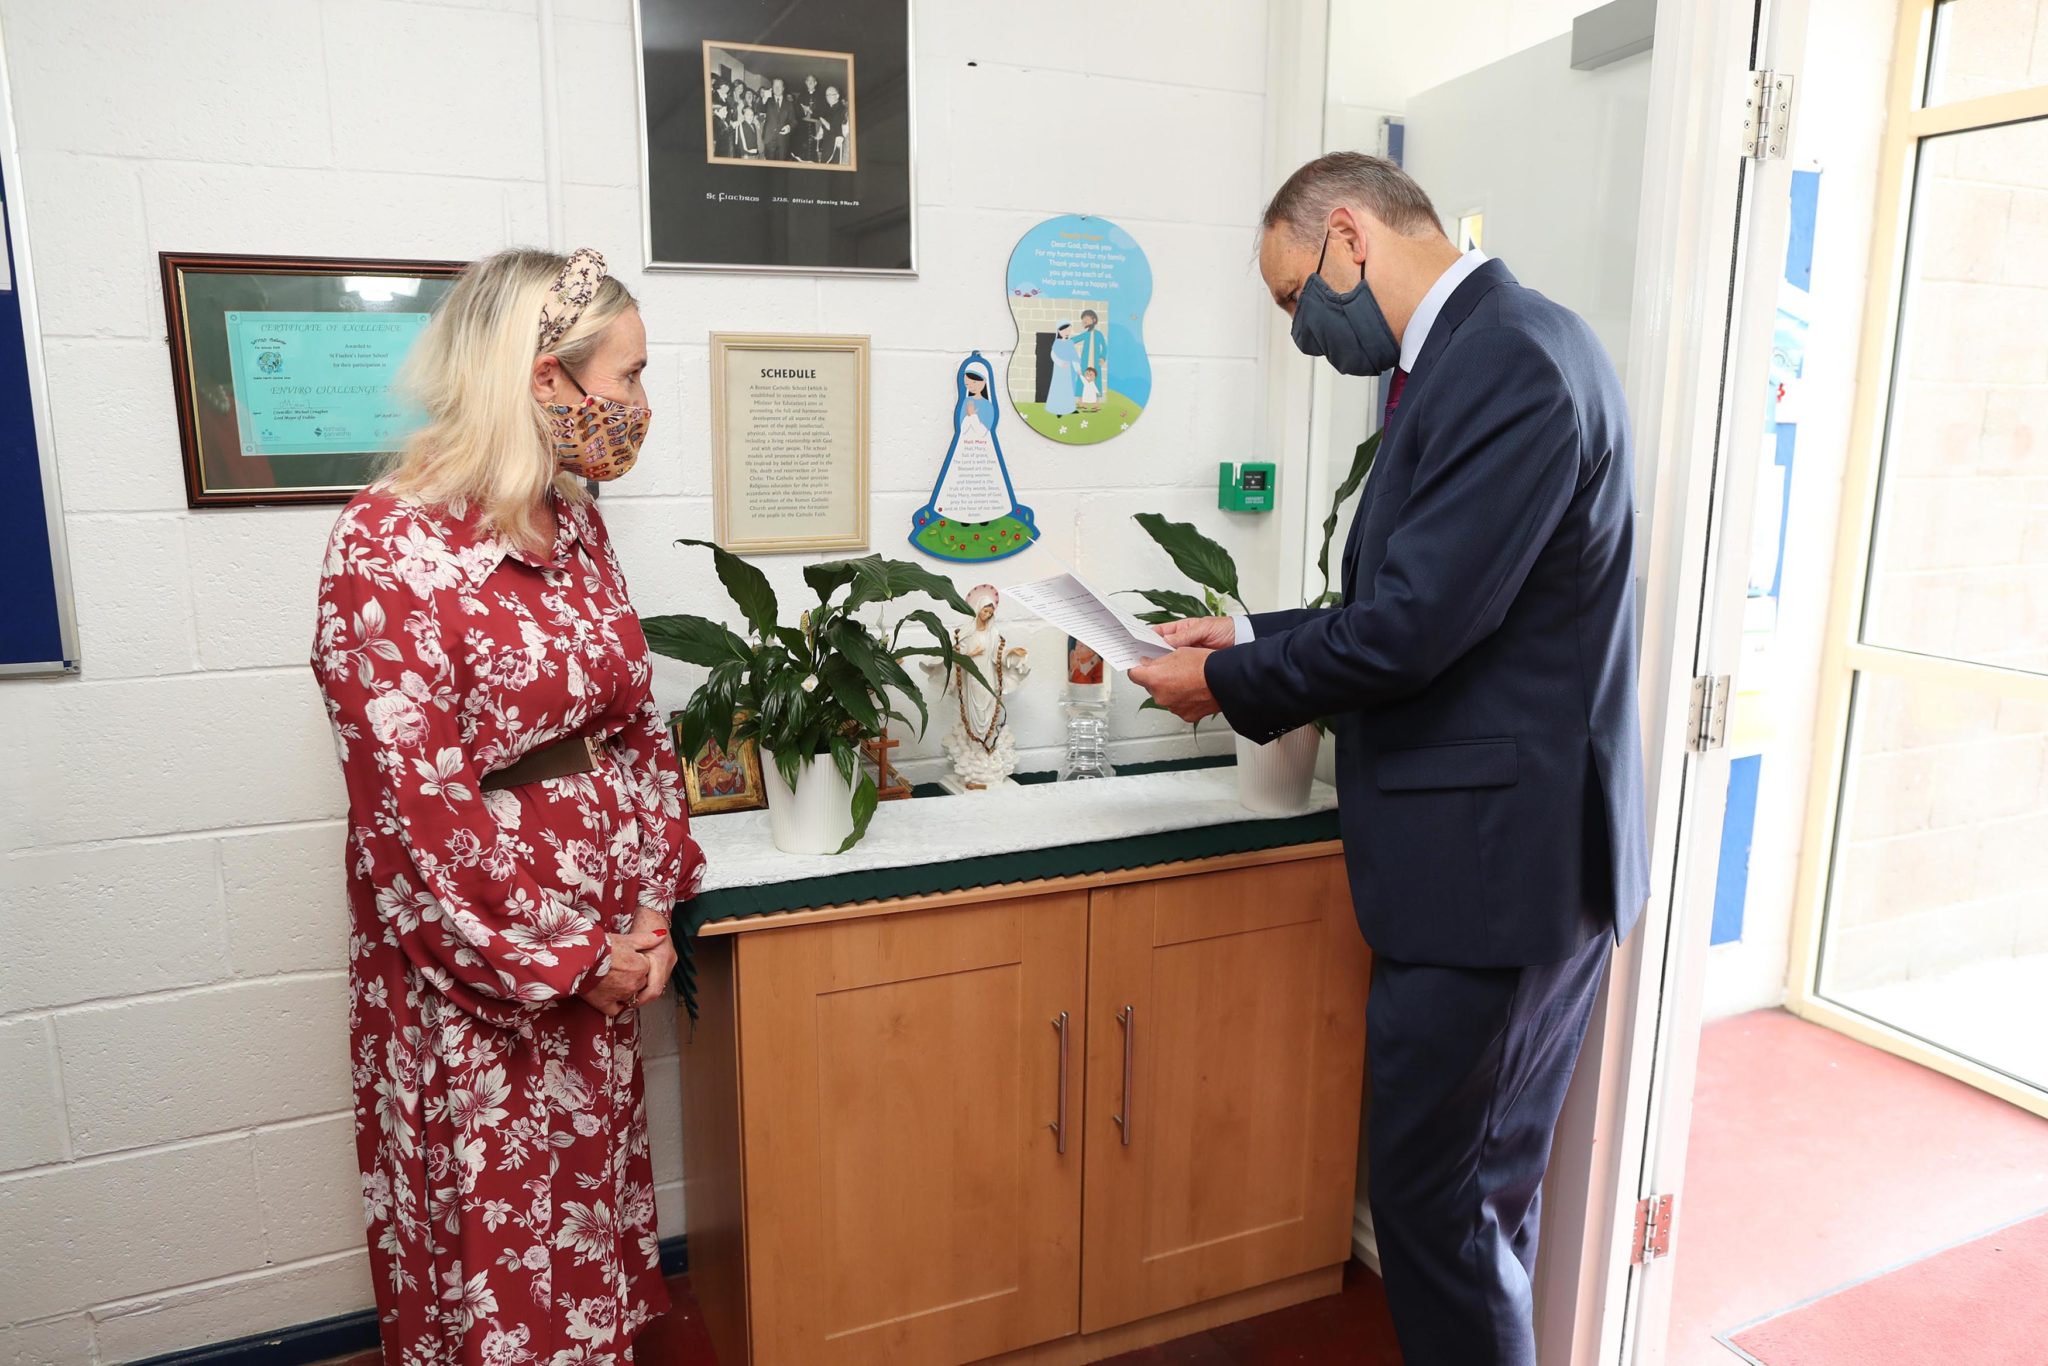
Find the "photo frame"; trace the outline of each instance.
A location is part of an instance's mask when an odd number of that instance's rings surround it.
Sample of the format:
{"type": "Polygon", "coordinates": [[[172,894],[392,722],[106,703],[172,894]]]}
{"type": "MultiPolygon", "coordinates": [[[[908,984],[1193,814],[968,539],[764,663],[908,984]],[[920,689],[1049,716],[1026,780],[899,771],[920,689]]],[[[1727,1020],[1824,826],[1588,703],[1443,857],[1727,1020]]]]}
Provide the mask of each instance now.
{"type": "Polygon", "coordinates": [[[727,550],[741,554],[768,554],[868,548],[870,338],[864,336],[713,333],[710,340],[714,539],[727,550]]]}
{"type": "Polygon", "coordinates": [[[858,127],[850,97],[855,87],[856,54],[705,40],[703,44],[706,154],[707,164],[736,166],[775,165],[794,170],[858,173],[858,127]],[[740,73],[767,82],[768,94],[787,84],[785,103],[797,106],[788,134],[768,127],[751,100],[741,96],[726,97],[740,73]],[[766,76],[766,72],[784,72],[788,75],[766,76]]]}
{"type": "Polygon", "coordinates": [[[344,503],[371,480],[422,419],[393,388],[400,365],[465,263],[444,261],[355,259],[164,252],[159,257],[187,504],[191,507],[344,503]]]}
{"type": "Polygon", "coordinates": [[[742,742],[730,755],[713,740],[707,740],[704,753],[693,758],[683,752],[679,712],[670,714],[669,725],[682,770],[687,808],[691,816],[705,816],[727,812],[765,809],[767,801],[757,741],[742,742]]]}
{"type": "Polygon", "coordinates": [[[647,269],[915,275],[916,265],[911,0],[634,0],[642,164],[643,244],[647,269]]]}

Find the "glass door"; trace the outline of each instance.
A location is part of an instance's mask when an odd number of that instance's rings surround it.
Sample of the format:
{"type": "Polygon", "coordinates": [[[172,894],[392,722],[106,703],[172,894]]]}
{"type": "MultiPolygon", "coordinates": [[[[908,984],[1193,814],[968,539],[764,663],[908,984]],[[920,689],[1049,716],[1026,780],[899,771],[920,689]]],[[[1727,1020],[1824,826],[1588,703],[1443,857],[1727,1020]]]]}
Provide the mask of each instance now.
{"type": "Polygon", "coordinates": [[[2048,1039],[2040,1004],[2048,992],[2048,10],[2034,0],[1905,0],[1900,17],[1854,433],[1822,699],[1823,747],[1809,804],[1808,868],[1791,1003],[1799,1013],[2048,1115],[2048,1039]]]}

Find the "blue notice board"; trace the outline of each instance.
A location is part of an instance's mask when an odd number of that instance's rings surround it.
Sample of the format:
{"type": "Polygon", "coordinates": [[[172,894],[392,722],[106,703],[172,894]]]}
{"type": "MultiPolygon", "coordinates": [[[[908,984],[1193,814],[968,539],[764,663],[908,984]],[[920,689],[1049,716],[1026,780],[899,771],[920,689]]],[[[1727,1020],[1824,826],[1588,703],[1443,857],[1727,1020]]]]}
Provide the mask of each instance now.
{"type": "MultiPolygon", "coordinates": [[[[56,510],[53,484],[39,437],[31,359],[37,345],[30,329],[33,311],[28,299],[20,211],[7,180],[8,165],[0,164],[0,239],[4,239],[4,254],[0,254],[0,583],[7,585],[0,597],[0,674],[74,671],[78,649],[68,621],[68,574],[61,572],[61,550],[51,539],[56,510]]],[[[11,140],[0,109],[0,139],[11,140]]]]}

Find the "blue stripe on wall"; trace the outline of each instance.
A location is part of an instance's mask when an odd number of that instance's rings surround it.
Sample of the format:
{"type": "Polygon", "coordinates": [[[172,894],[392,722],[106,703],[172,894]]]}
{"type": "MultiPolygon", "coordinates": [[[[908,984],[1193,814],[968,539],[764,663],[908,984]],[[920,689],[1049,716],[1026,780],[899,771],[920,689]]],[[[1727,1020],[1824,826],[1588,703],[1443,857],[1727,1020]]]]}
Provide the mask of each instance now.
{"type": "Polygon", "coordinates": [[[1731,761],[1710,943],[1717,945],[1741,939],[1750,858],[1756,814],[1762,755],[1742,756],[1731,761]]]}
{"type": "Polygon", "coordinates": [[[1795,171],[1792,176],[1791,209],[1785,269],[1785,279],[1802,290],[1810,291],[1820,173],[1815,171],[1795,171]]]}

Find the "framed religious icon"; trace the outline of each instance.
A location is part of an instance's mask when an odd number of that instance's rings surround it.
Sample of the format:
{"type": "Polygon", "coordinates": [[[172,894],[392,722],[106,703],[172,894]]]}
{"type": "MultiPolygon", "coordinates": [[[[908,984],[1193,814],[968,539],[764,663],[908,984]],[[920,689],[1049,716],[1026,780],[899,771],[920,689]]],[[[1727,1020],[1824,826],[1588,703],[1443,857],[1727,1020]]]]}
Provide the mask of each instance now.
{"type": "Polygon", "coordinates": [[[636,0],[645,252],[649,268],[891,274],[915,274],[910,0],[636,0]]]}
{"type": "Polygon", "coordinates": [[[712,447],[715,540],[734,553],[782,553],[868,547],[869,436],[869,337],[712,333],[711,348],[712,447]]]}
{"type": "Polygon", "coordinates": [[[369,481],[423,420],[396,388],[399,369],[464,263],[164,253],[160,259],[188,506],[345,502],[369,481]]]}
{"type": "Polygon", "coordinates": [[[767,804],[757,742],[748,739],[729,753],[712,740],[707,740],[703,753],[693,757],[683,752],[679,712],[670,716],[669,724],[683,772],[686,801],[690,815],[697,816],[764,808],[767,804]]]}

